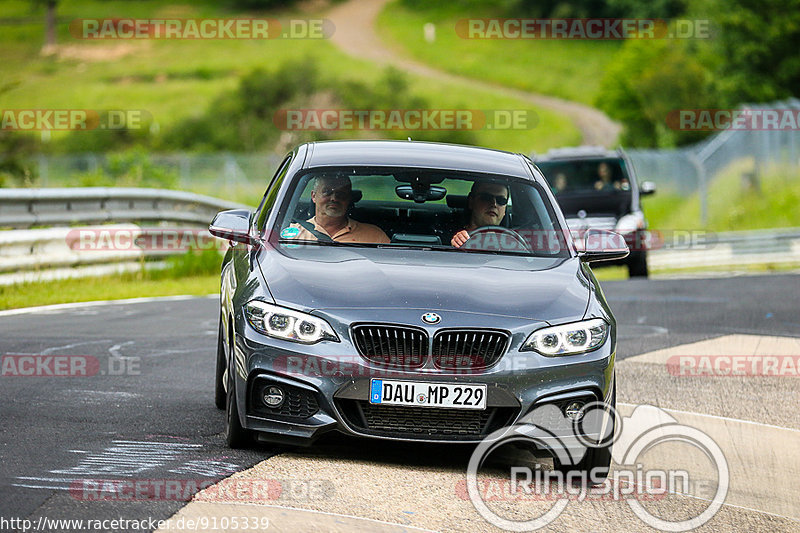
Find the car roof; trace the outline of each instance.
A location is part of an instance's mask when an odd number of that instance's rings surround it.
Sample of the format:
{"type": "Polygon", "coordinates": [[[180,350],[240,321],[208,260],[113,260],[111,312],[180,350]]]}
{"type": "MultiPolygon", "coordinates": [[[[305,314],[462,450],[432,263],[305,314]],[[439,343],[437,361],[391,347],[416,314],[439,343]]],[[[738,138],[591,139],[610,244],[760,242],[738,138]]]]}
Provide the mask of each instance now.
{"type": "Polygon", "coordinates": [[[600,146],[581,146],[579,147],[569,147],[552,149],[542,155],[534,155],[534,161],[546,161],[565,160],[584,159],[607,158],[619,158],[623,155],[619,151],[609,150],[600,146]]]}
{"type": "Polygon", "coordinates": [[[524,156],[508,152],[471,146],[429,142],[410,141],[358,140],[350,141],[328,141],[309,143],[308,155],[304,164],[305,168],[328,166],[379,166],[431,168],[506,175],[531,179],[531,171],[526,165],[524,156]]]}

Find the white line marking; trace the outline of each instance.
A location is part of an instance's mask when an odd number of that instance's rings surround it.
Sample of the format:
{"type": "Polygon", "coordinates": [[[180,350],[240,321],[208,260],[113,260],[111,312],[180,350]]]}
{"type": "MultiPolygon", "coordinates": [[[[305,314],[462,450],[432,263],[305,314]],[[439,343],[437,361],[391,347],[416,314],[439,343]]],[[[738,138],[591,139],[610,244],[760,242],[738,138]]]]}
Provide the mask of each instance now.
{"type": "Polygon", "coordinates": [[[121,358],[123,357],[119,352],[122,347],[125,346],[129,345],[134,344],[134,341],[125,341],[127,342],[117,344],[113,346],[108,349],[109,353],[114,357],[118,357],[121,358]]]}
{"type": "MultiPolygon", "coordinates": [[[[800,519],[754,508],[723,502],[724,506],[732,507],[744,510],[758,513],[780,518],[783,518],[791,521],[800,522],[800,519]]],[[[685,493],[667,490],[667,492],[672,495],[685,497],[712,503],[713,500],[699,496],[685,493]]],[[[646,489],[648,488],[643,485],[639,485],[636,483],[631,482],[631,485],[641,486],[646,489]]]]}
{"type": "Polygon", "coordinates": [[[104,340],[85,341],[64,345],[51,347],[46,349],[41,352],[41,355],[48,355],[52,354],[55,350],[67,349],[79,346],[90,344],[109,342],[113,341],[110,339],[102,339],[104,340]]]}
{"type": "Polygon", "coordinates": [[[57,311],[96,306],[115,305],[121,305],[162,301],[178,301],[197,298],[202,299],[219,298],[219,294],[211,294],[204,296],[183,295],[173,296],[151,297],[144,297],[127,299],[81,302],[40,306],[15,309],[0,311],[0,317],[22,314],[57,311]]]}
{"type": "MultiPolygon", "coordinates": [[[[213,504],[236,505],[242,505],[260,507],[266,507],[296,511],[307,512],[344,518],[348,518],[378,523],[397,527],[413,529],[419,531],[424,531],[430,533],[438,533],[437,531],[408,525],[352,515],[343,514],[309,509],[269,504],[260,504],[249,502],[240,502],[214,501],[213,504]]],[[[178,511],[183,511],[187,507],[195,503],[201,504],[210,502],[204,502],[201,500],[193,501],[188,504],[178,511]]]]}
{"type": "MultiPolygon", "coordinates": [[[[658,407],[661,409],[668,412],[684,414],[710,418],[727,421],[760,426],[765,427],[800,433],[800,430],[786,427],[768,424],[747,420],[733,418],[709,414],[700,413],[696,412],[658,407]]],[[[618,405],[631,407],[635,407],[639,404],[633,404],[621,402],[618,402],[618,405]]]]}

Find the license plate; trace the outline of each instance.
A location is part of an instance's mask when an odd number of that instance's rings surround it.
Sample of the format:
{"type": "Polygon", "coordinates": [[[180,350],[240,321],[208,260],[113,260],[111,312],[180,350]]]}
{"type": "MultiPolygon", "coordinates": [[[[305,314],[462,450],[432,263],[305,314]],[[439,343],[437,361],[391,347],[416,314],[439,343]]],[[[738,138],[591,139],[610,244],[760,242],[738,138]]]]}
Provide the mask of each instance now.
{"type": "Polygon", "coordinates": [[[377,379],[371,379],[370,404],[382,404],[427,407],[459,408],[464,409],[486,409],[486,384],[457,384],[401,381],[377,379]]]}

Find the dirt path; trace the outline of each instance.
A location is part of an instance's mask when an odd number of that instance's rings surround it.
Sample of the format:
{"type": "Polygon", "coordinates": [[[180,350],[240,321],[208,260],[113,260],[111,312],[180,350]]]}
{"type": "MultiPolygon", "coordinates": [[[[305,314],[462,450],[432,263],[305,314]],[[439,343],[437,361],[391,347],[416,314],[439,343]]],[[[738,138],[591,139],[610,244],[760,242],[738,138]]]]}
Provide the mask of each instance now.
{"type": "Polygon", "coordinates": [[[518,99],[543,108],[568,116],[582,133],[584,144],[610,147],[616,144],[621,127],[599,110],[582,104],[544,95],[529,92],[446,72],[397,54],[386,46],[375,32],[376,19],[381,10],[389,0],[350,0],[334,7],[326,16],[334,23],[335,31],[331,40],[348,54],[384,65],[392,65],[403,71],[436,79],[445,82],[458,84],[518,99]]]}

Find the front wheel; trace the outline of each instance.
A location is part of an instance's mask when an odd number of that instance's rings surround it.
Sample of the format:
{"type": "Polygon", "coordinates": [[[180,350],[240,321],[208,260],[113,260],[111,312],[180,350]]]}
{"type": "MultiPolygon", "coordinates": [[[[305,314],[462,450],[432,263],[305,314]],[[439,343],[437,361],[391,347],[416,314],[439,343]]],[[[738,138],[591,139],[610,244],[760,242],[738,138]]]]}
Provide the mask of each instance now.
{"type": "MultiPolygon", "coordinates": [[[[584,456],[576,464],[562,464],[558,459],[554,457],[554,467],[567,479],[570,472],[579,474],[581,480],[586,480],[587,485],[602,485],[609,475],[612,458],[612,447],[614,439],[610,438],[606,445],[594,447],[587,447],[584,456]]],[[[614,435],[616,418],[615,414],[616,404],[616,382],[612,392],[608,410],[610,415],[609,422],[612,426],[603,434],[614,435]]]]}
{"type": "Polygon", "coordinates": [[[229,384],[227,394],[227,402],[225,432],[226,442],[229,447],[234,449],[247,448],[252,442],[251,433],[242,427],[239,416],[236,397],[235,386],[235,380],[232,372],[228,372],[228,380],[229,384]]]}
{"type": "Polygon", "coordinates": [[[218,409],[222,410],[226,409],[226,393],[224,387],[224,376],[226,364],[226,360],[223,339],[223,335],[222,318],[220,317],[218,336],[215,375],[215,404],[218,409]]]}

